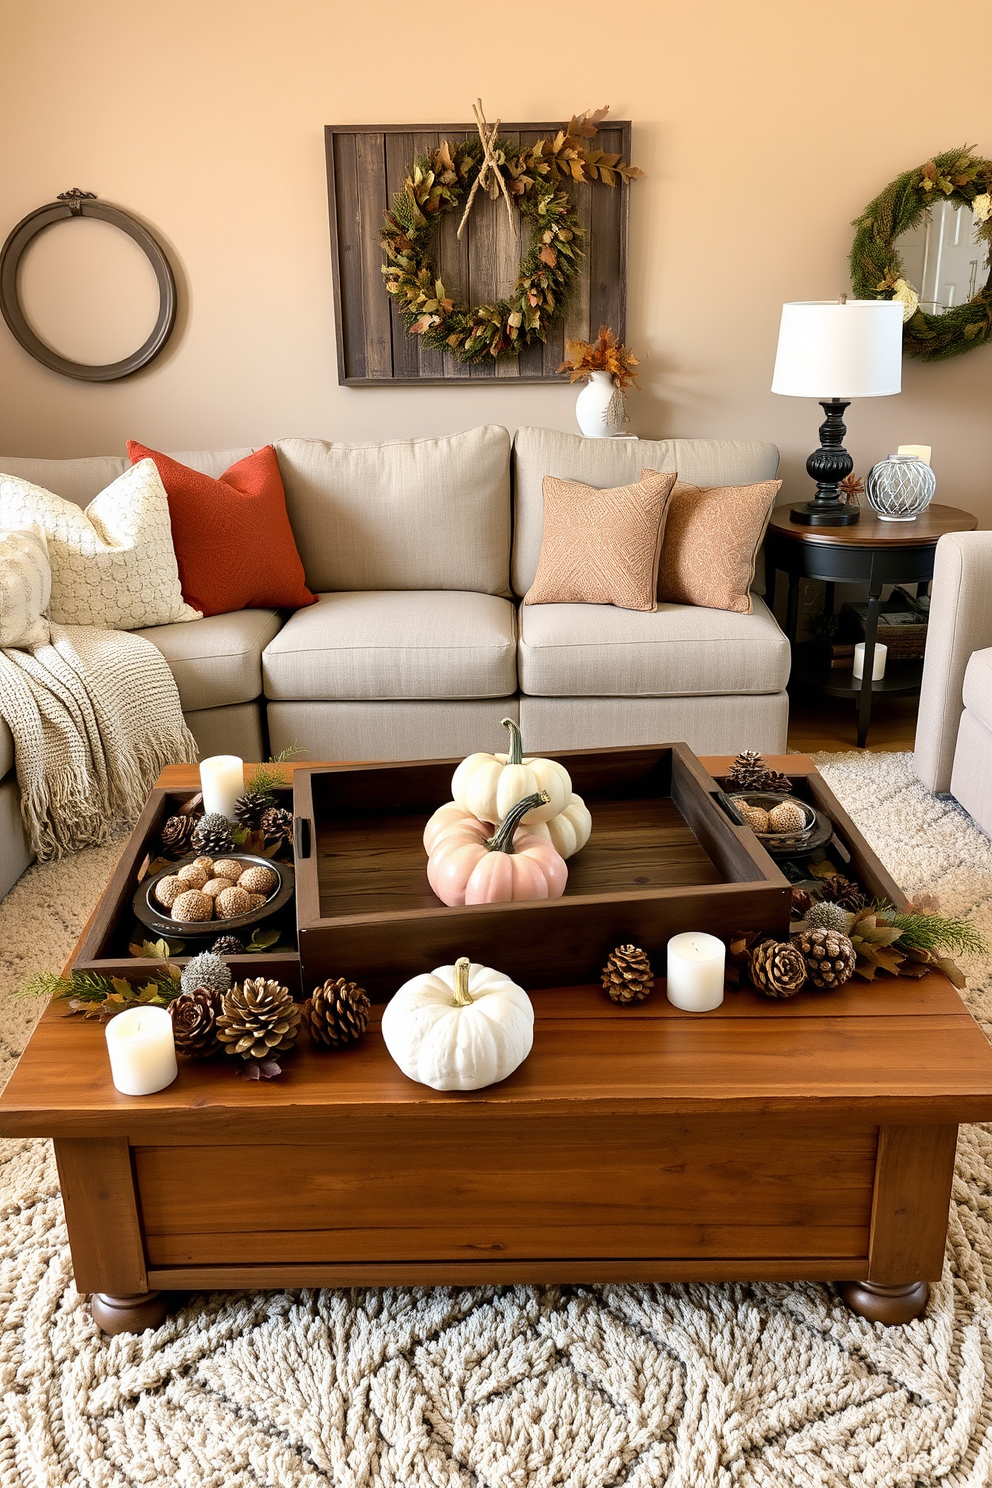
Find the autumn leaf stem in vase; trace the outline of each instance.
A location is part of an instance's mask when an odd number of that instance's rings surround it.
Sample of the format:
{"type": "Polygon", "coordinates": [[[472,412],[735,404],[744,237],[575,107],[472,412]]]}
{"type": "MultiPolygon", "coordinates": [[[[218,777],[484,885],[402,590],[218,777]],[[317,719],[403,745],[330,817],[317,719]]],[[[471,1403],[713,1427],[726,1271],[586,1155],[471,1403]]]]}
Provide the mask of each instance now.
{"type": "Polygon", "coordinates": [[[558,370],[570,372],[570,381],[586,380],[586,385],[579,393],[576,405],[576,415],[580,430],[586,437],[614,437],[628,420],[624,394],[628,387],[637,386],[635,369],[639,364],[638,359],[619,342],[614,332],[607,326],[601,326],[595,342],[565,341],[565,358],[558,370]]]}

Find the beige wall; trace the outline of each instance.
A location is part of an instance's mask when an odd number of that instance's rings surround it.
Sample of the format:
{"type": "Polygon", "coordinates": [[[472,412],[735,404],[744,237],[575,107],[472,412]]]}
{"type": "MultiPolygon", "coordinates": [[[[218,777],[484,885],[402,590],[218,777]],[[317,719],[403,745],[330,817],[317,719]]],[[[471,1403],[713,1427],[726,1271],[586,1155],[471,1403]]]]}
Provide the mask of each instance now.
{"type": "MultiPolygon", "coordinates": [[[[628,340],[647,360],[641,393],[631,400],[632,429],[646,435],[756,436],[779,443],[793,495],[807,496],[802,463],[815,442],[818,408],[768,391],[780,304],[789,298],[828,298],[846,288],[851,219],[892,176],[930,154],[968,141],[992,155],[984,66],[992,41],[989,0],[953,0],[938,12],[916,0],[900,6],[839,0],[827,10],[806,0],[577,0],[565,6],[424,5],[326,0],[0,0],[0,230],[73,184],[144,216],[166,243],[181,277],[181,324],[167,351],[145,373],[117,384],[90,386],[52,375],[25,355],[0,324],[0,451],[63,456],[120,449],[128,436],[171,449],[257,444],[287,433],[357,440],[450,431],[486,422],[574,427],[568,388],[342,389],[336,382],[322,135],[324,123],[461,120],[480,92],[492,117],[555,118],[609,101],[614,115],[634,120],[634,157],[648,174],[632,193],[628,340]]],[[[992,490],[986,477],[992,350],[983,349],[936,367],[907,363],[903,395],[852,406],[848,441],[860,472],[901,442],[932,443],[940,499],[972,508],[992,527],[992,490]]]]}

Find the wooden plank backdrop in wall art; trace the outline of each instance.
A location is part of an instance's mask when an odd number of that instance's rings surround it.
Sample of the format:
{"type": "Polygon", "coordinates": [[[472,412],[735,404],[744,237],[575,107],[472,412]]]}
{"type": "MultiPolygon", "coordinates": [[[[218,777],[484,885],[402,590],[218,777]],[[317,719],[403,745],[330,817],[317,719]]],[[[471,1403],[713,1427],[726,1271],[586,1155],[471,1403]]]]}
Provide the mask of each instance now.
{"type": "MultiPolygon", "coordinates": [[[[558,373],[566,339],[593,340],[600,325],[609,324],[622,340],[625,334],[627,231],[630,184],[620,181],[614,188],[572,181],[568,189],[586,232],[585,257],[564,317],[552,329],[547,342],[525,347],[519,357],[467,366],[451,354],[430,349],[408,334],[385,289],[381,268],[385,258],[378,238],[384,214],[417,156],[447,140],[453,144],[477,135],[476,125],[325,126],[325,137],[339,383],[350,386],[472,382],[551,383],[567,381],[567,373],[558,373]]],[[[504,296],[512,286],[529,241],[530,227],[517,212],[511,228],[503,202],[478,192],[461,241],[456,238],[461,212],[448,213],[438,226],[435,262],[450,297],[474,304],[504,296]]],[[[631,158],[631,122],[606,120],[597,130],[595,147],[631,158]]],[[[501,124],[500,135],[515,143],[530,144],[555,135],[567,120],[550,123],[501,124]]]]}

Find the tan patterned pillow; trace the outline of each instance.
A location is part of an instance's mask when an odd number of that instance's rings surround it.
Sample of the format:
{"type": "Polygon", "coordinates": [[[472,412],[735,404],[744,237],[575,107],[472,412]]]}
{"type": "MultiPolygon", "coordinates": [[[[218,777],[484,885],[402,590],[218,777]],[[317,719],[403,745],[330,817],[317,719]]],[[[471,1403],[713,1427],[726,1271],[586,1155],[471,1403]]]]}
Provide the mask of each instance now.
{"type": "MultiPolygon", "coordinates": [[[[750,588],[754,577],[756,558],[781,481],[775,480],[752,485],[700,488],[678,480],[672,491],[659,565],[658,600],[750,614],[752,610],[750,588]]],[[[643,470],[642,481],[656,472],[643,470]]]]}
{"type": "Polygon", "coordinates": [[[648,471],[638,483],[602,491],[576,480],[545,476],[543,484],[544,526],[536,579],[524,599],[525,604],[578,603],[607,604],[631,610],[651,611],[657,608],[658,565],[667,509],[676,474],[648,471]]]}

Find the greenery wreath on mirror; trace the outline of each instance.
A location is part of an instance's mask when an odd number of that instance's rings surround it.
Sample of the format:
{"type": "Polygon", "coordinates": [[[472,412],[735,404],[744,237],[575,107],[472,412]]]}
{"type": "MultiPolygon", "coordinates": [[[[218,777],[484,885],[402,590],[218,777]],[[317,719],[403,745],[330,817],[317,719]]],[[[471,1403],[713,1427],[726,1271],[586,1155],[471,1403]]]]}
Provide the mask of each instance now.
{"type": "Polygon", "coordinates": [[[987,283],[968,302],[935,315],[921,310],[917,290],[906,280],[896,241],[926,218],[937,201],[946,200],[973,212],[978,242],[992,245],[992,161],[971,154],[968,147],[942,153],[894,179],[853,224],[856,230],[850,261],[852,288],[859,299],[900,299],[904,306],[904,352],[928,362],[949,358],[981,345],[992,344],[992,290],[987,283]]]}
{"type": "Polygon", "coordinates": [[[619,155],[587,148],[608,109],[576,115],[555,137],[522,147],[506,140],[486,124],[478,104],[479,136],[454,145],[447,142],[415,159],[379,234],[387,258],[382,270],[386,288],[399,310],[408,333],[422,337],[425,346],[452,353],[465,364],[518,356],[523,347],[546,339],[549,330],[565,311],[583,256],[583,228],[563,182],[574,180],[614,185],[644,175],[639,169],[621,161],[619,155]],[[494,199],[502,195],[511,216],[514,207],[530,225],[531,238],[509,297],[472,306],[454,302],[432,263],[432,246],[437,223],[467,199],[459,236],[479,186],[494,199]]]}

